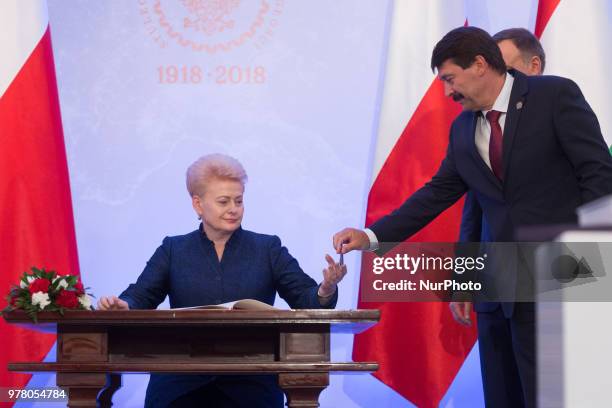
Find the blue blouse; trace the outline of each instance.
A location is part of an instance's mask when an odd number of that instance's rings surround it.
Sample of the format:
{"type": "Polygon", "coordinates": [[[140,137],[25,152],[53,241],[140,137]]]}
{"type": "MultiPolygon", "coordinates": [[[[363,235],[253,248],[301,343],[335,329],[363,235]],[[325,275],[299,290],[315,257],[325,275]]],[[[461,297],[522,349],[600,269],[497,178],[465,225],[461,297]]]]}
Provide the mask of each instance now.
{"type": "MultiPolygon", "coordinates": [[[[334,308],[337,300],[337,291],[326,306],[320,306],[318,294],[318,284],[301,269],[296,259],[292,257],[277,236],[254,233],[240,228],[234,232],[226,244],[221,261],[219,261],[213,242],[207,239],[201,224],[199,230],[180,236],[166,237],[150,259],[135,284],[131,284],[119,297],[127,302],[131,309],[154,309],[168,296],[172,308],[224,303],[242,299],[255,299],[273,305],[277,293],[294,309],[334,308]]],[[[151,375],[146,398],[146,407],[166,407],[173,400],[214,380],[215,376],[199,375],[151,375]]],[[[276,393],[280,392],[271,376],[252,376],[254,381],[264,380],[268,387],[276,387],[276,393]]]]}
{"type": "MultiPolygon", "coordinates": [[[[207,239],[201,224],[199,229],[185,235],[165,238],[153,255],[135,284],[131,284],[119,297],[129,304],[131,309],[154,309],[168,296],[172,308],[224,303],[242,299],[254,299],[273,305],[276,292],[294,309],[305,308],[312,309],[321,308],[317,294],[318,284],[301,269],[296,259],[292,257],[277,236],[266,235],[244,230],[240,228],[234,232],[226,244],[221,261],[219,261],[213,242],[207,239]]],[[[337,292],[328,304],[327,308],[335,307],[337,292]]]]}

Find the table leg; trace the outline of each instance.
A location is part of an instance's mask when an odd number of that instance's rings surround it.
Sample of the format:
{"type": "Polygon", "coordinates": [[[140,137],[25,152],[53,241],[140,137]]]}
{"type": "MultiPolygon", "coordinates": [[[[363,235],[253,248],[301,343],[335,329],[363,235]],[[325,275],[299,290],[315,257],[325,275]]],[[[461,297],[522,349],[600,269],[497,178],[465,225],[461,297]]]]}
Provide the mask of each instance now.
{"type": "Polygon", "coordinates": [[[93,373],[57,373],[57,383],[58,387],[65,389],[68,393],[69,398],[68,407],[73,408],[88,408],[92,407],[109,408],[112,406],[112,397],[115,391],[121,387],[121,376],[117,374],[93,373]]]}
{"type": "Polygon", "coordinates": [[[318,399],[320,394],[329,384],[329,373],[281,373],[279,376],[279,385],[283,390],[287,397],[287,406],[290,408],[314,408],[319,407],[318,399]]]}

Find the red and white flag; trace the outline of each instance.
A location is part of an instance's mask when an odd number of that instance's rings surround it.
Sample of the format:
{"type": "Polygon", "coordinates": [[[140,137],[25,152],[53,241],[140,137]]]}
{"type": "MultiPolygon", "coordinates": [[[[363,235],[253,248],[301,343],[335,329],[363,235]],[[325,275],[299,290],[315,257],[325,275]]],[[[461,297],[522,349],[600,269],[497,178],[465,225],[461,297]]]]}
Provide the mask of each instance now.
{"type": "MultiPolygon", "coordinates": [[[[0,81],[0,299],[0,309],[6,306],[4,298],[12,284],[18,283],[19,276],[33,266],[52,269],[61,274],[79,274],[79,269],[68,173],[48,20],[46,1],[32,0],[1,0],[0,5],[0,25],[2,32],[0,36],[0,81]]],[[[3,341],[0,356],[0,387],[23,387],[30,379],[30,375],[7,372],[7,363],[11,361],[41,361],[56,341],[55,335],[44,334],[10,325],[0,318],[0,337],[3,341]]]]}
{"type": "Polygon", "coordinates": [[[612,143],[612,109],[610,109],[610,95],[612,95],[612,82],[608,70],[612,63],[612,55],[609,51],[612,38],[612,0],[539,0],[535,34],[540,37],[546,56],[545,73],[569,78],[577,83],[598,118],[602,133],[609,147],[612,143]]]}
{"type": "MultiPolygon", "coordinates": [[[[421,187],[434,175],[446,153],[451,122],[460,113],[460,106],[444,96],[442,83],[436,79],[429,66],[432,51],[436,43],[450,30],[464,24],[465,18],[463,2],[406,0],[394,2],[384,85],[382,108],[377,139],[371,188],[369,193],[366,221],[366,226],[398,207],[404,200],[421,187]]],[[[373,375],[419,407],[437,407],[475,343],[477,335],[475,327],[467,329],[454,322],[447,303],[382,303],[364,302],[359,300],[358,308],[379,308],[383,313],[378,325],[355,337],[353,355],[355,361],[378,361],[381,369],[373,375]]],[[[461,201],[446,211],[424,229],[412,237],[410,241],[431,242],[452,242],[457,241],[462,207],[461,201]]],[[[362,273],[366,273],[365,264],[362,264],[362,273]]]]}

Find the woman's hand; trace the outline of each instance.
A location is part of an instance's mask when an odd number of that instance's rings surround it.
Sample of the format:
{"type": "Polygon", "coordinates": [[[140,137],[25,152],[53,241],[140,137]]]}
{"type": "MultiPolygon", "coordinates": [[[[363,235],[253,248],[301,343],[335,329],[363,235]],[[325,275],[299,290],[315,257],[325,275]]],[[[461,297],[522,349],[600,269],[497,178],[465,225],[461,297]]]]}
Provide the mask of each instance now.
{"type": "Polygon", "coordinates": [[[333,295],[337,289],[337,285],[343,278],[346,275],[347,271],[346,265],[342,265],[335,263],[334,259],[329,255],[327,253],[325,258],[328,263],[328,267],[323,270],[323,276],[324,278],[319,288],[318,293],[319,297],[328,297],[333,295]]]}
{"type": "Polygon", "coordinates": [[[110,296],[106,297],[102,297],[98,300],[97,305],[97,310],[129,310],[129,306],[128,303],[122,300],[115,296],[110,296]]]}

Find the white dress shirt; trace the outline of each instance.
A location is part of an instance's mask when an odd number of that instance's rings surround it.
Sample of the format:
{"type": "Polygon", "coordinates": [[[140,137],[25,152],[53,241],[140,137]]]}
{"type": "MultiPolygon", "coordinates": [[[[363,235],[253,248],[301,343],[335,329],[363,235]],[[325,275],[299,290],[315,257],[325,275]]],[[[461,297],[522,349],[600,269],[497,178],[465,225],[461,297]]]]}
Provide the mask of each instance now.
{"type": "Polygon", "coordinates": [[[486,114],[491,110],[495,110],[501,112],[499,119],[500,126],[503,134],[506,116],[508,109],[514,78],[511,74],[506,74],[504,84],[500,93],[496,99],[491,109],[486,111],[481,111],[478,116],[475,134],[475,141],[476,147],[480,155],[489,168],[491,169],[489,154],[489,148],[491,129],[490,123],[486,118],[486,114]]]}

